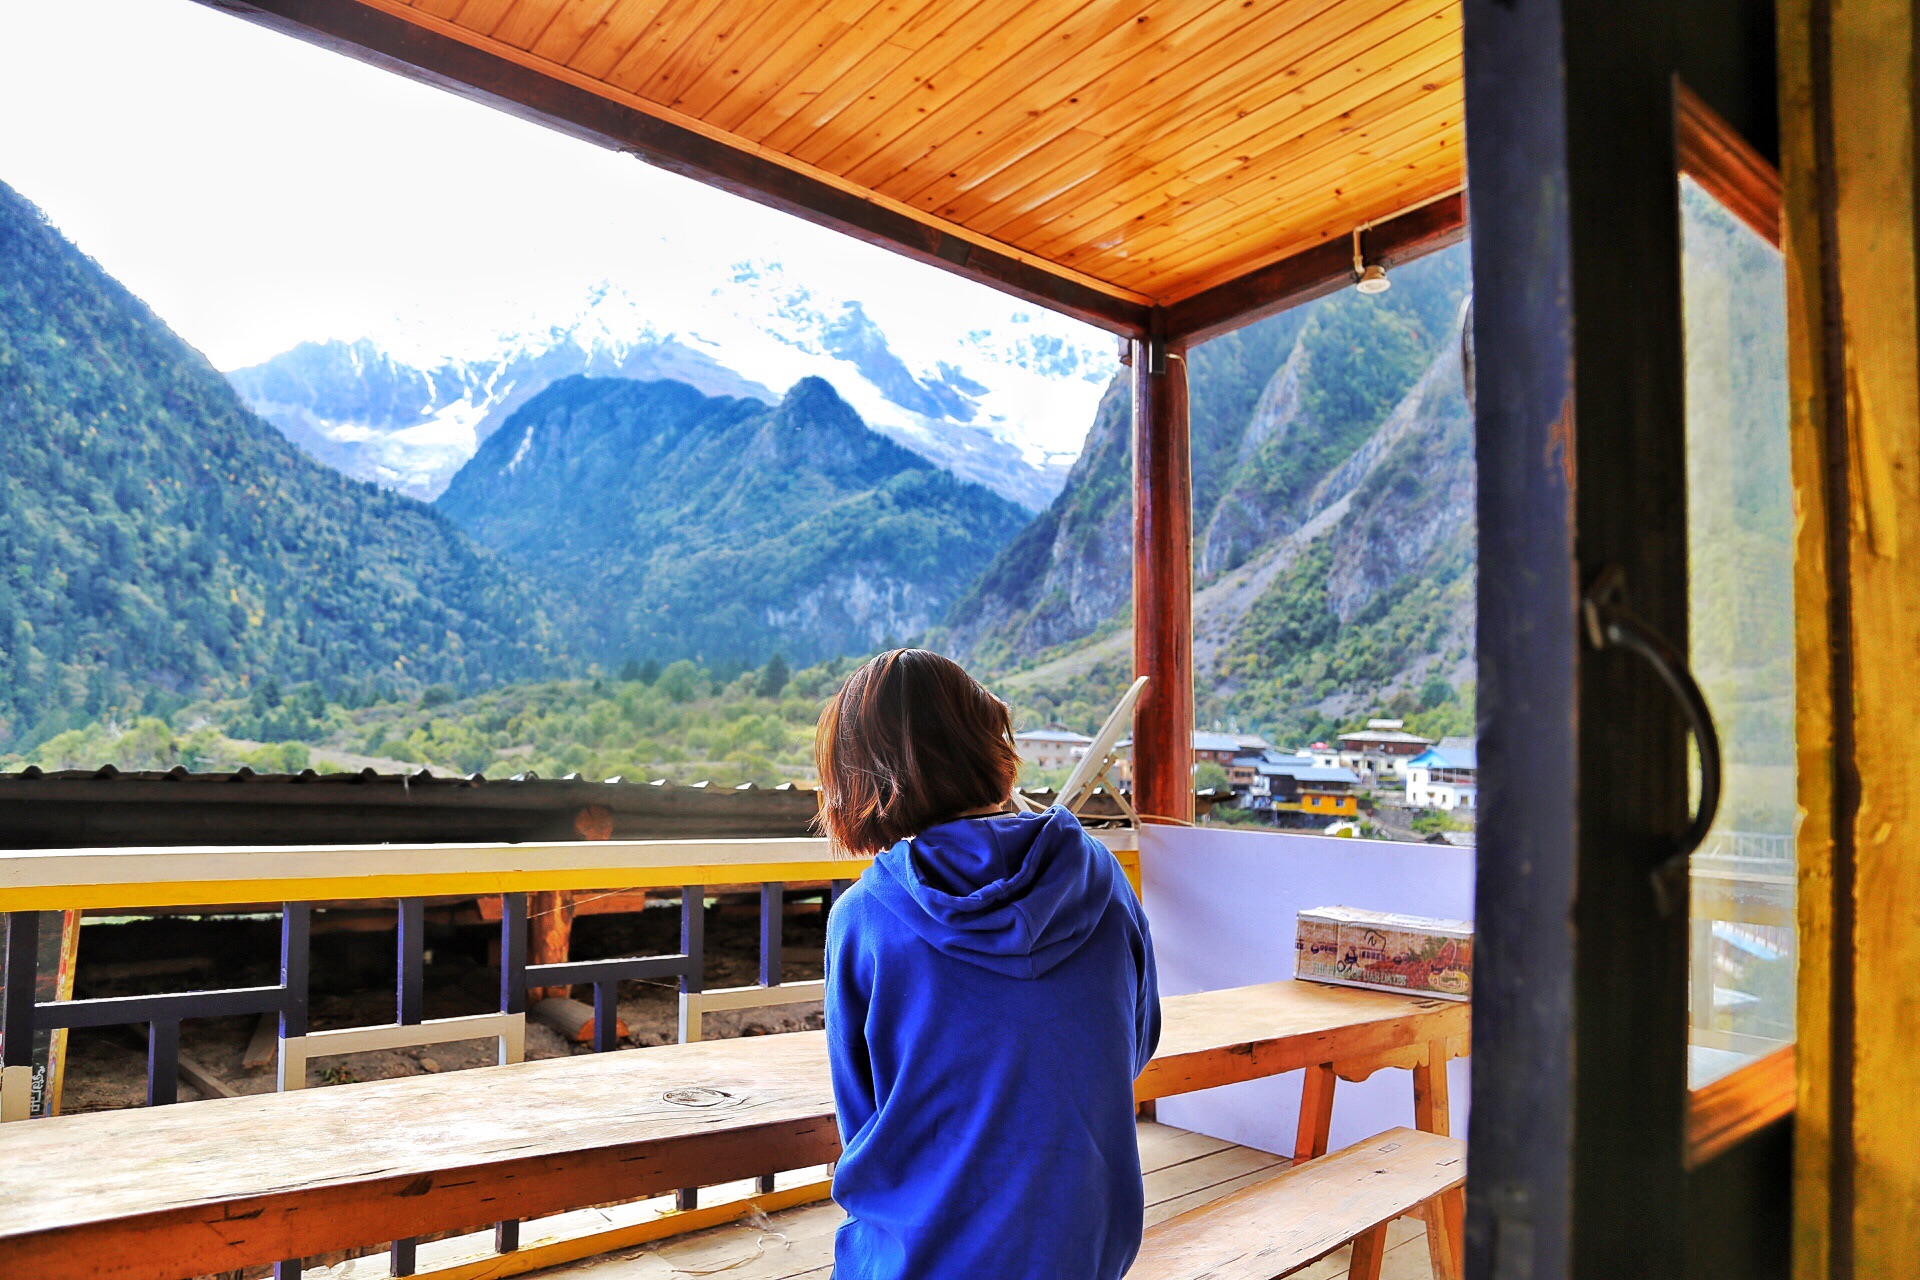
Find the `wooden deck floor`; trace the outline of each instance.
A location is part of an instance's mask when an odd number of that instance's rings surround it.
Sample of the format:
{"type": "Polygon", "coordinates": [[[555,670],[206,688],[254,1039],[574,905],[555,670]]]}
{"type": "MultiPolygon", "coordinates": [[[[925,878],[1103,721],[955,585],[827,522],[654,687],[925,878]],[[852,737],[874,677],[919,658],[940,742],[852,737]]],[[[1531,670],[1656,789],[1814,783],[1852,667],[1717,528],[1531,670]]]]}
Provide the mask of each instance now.
{"type": "MultiPolygon", "coordinates": [[[[843,1216],[838,1207],[828,1201],[776,1213],[758,1224],[738,1223],[533,1273],[543,1277],[567,1277],[571,1280],[683,1280],[689,1276],[714,1275],[733,1280],[827,1280],[831,1276],[833,1235],[843,1216]]],[[[1147,1198],[1146,1222],[1148,1226],[1283,1171],[1290,1162],[1281,1157],[1145,1120],[1138,1127],[1147,1198]]],[[[1423,1225],[1416,1219],[1402,1219],[1391,1226],[1382,1280],[1431,1280],[1423,1225]]],[[[1326,1280],[1346,1273],[1348,1251],[1344,1249],[1294,1274],[1302,1280],[1326,1280]]]]}

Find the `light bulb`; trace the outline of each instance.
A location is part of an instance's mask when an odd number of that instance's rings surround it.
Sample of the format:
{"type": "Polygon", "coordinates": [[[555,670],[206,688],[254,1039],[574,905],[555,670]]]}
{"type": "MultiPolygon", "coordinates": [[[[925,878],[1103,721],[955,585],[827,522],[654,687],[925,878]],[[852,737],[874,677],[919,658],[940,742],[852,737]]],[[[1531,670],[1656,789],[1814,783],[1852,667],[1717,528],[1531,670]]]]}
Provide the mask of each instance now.
{"type": "Polygon", "coordinates": [[[1377,264],[1370,264],[1365,266],[1355,287],[1359,293],[1370,295],[1382,293],[1391,288],[1391,281],[1382,267],[1377,264]]]}

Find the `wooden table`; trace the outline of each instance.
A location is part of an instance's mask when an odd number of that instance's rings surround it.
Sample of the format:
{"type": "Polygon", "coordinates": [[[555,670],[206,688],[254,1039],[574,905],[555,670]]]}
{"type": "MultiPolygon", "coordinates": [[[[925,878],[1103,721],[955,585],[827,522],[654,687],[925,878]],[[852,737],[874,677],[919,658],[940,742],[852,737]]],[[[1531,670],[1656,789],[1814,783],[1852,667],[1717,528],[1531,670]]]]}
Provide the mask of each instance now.
{"type": "MultiPolygon", "coordinates": [[[[0,1275],[52,1280],[169,1280],[433,1232],[457,1230],[825,1163],[839,1154],[822,1032],[661,1047],[323,1089],[0,1125],[0,1275]]],[[[1426,1079],[1422,1126],[1444,1132],[1444,1071],[1430,1068],[1467,1029],[1467,1005],[1289,981],[1167,999],[1162,1046],[1137,1087],[1144,1100],[1310,1067],[1307,1107],[1322,1152],[1336,1069],[1351,1079],[1384,1065],[1411,1065],[1426,1079]]]]}

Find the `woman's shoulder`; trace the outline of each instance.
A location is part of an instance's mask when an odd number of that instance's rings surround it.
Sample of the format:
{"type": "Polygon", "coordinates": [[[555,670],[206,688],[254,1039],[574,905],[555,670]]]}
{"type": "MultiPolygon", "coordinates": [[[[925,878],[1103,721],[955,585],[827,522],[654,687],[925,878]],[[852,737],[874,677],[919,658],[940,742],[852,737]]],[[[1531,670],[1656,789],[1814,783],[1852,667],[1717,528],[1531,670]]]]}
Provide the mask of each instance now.
{"type": "Polygon", "coordinates": [[[827,923],[827,942],[830,949],[843,946],[854,937],[866,938],[872,935],[872,922],[878,917],[892,917],[880,900],[869,880],[876,873],[871,868],[851,884],[831,903],[827,923]]]}

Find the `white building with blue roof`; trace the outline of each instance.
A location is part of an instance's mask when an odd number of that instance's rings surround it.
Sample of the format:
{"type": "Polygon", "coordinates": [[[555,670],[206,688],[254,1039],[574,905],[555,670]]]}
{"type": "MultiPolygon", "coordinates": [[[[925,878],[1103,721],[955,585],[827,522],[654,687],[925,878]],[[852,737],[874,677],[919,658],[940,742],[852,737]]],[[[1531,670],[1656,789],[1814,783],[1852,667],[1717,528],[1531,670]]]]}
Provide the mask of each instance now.
{"type": "Polygon", "coordinates": [[[1472,737],[1448,737],[1404,763],[1406,804],[1410,807],[1449,810],[1477,808],[1477,739],[1472,737]]]}

